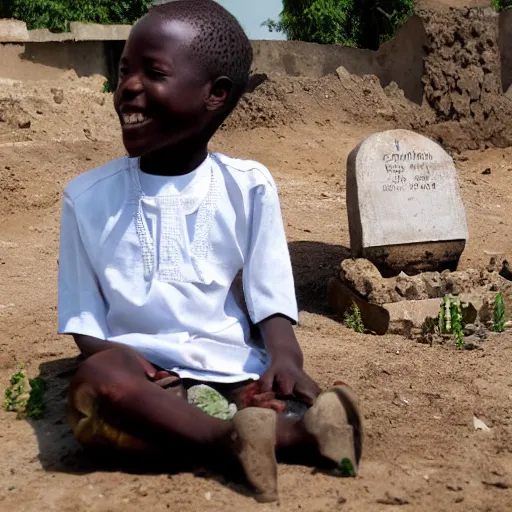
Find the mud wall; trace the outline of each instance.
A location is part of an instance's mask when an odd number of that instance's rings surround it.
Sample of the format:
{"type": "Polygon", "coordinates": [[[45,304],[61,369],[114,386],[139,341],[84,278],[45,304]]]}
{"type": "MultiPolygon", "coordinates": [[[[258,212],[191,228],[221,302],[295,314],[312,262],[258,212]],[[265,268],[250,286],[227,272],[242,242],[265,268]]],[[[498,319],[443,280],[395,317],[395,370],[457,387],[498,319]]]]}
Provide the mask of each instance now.
{"type": "MultiPolygon", "coordinates": [[[[499,16],[492,8],[476,8],[472,9],[451,9],[447,11],[424,11],[419,13],[423,20],[428,37],[427,53],[424,78],[425,88],[425,99],[435,112],[437,121],[431,133],[442,143],[456,149],[476,149],[491,145],[504,147],[512,145],[512,127],[510,121],[512,114],[512,101],[503,95],[503,82],[510,79],[510,68],[504,67],[502,72],[502,55],[500,51],[500,42],[507,19],[499,16]]],[[[505,26],[509,30],[510,25],[505,26]]]]}
{"type": "Polygon", "coordinates": [[[500,16],[499,25],[499,44],[501,56],[502,82],[503,91],[506,92],[512,86],[512,10],[503,12],[500,16]]]}

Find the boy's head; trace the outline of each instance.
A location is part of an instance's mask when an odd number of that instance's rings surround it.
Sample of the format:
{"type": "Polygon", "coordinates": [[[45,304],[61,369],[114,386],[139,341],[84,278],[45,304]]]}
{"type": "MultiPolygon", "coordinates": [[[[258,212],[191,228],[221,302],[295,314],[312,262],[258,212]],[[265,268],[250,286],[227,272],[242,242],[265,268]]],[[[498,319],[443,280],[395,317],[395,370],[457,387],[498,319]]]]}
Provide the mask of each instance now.
{"type": "Polygon", "coordinates": [[[233,16],[213,0],[177,0],[154,8],[134,26],[127,42],[120,62],[119,81],[114,100],[123,130],[123,140],[130,156],[142,156],[167,147],[207,142],[237,104],[246,87],[252,62],[252,49],[246,34],[233,16]]]}

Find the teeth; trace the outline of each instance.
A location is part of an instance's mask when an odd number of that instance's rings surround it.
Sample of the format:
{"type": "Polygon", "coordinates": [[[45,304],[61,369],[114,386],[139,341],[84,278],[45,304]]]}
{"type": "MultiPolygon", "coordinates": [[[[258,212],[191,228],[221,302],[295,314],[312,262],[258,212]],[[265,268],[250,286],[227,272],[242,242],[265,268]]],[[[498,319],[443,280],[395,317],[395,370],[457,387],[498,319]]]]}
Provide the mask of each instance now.
{"type": "Polygon", "coordinates": [[[136,124],[141,123],[147,120],[147,117],[145,116],[141,113],[135,113],[133,114],[124,114],[123,116],[123,120],[124,124],[136,124]]]}

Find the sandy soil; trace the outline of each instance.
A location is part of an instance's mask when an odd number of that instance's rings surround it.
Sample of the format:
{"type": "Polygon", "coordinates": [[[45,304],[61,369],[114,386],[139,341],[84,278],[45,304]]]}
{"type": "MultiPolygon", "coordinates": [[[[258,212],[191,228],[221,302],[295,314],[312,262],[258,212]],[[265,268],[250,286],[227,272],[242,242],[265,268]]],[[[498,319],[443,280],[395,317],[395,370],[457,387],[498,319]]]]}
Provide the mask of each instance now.
{"type": "MultiPolygon", "coordinates": [[[[327,91],[297,105],[297,120],[283,125],[278,116],[252,130],[236,124],[218,134],[212,148],[240,157],[260,160],[271,169],[279,186],[301,309],[298,337],[306,355],[307,369],[324,387],[341,377],[352,384],[359,394],[365,418],[366,442],[360,476],[353,480],[339,480],[300,466],[280,466],[280,505],[258,505],[244,494],[244,485],[217,472],[183,468],[183,461],[165,460],[158,464],[134,463],[110,455],[101,460],[86,455],[69,433],[64,412],[66,384],[77,365],[77,352],[69,338],[56,336],[56,283],[61,189],[75,175],[123,153],[108,96],[102,102],[99,91],[89,92],[80,109],[74,103],[82,93],[66,85],[63,102],[50,86],[29,94],[31,108],[11,96],[9,112],[15,112],[0,131],[0,388],[4,387],[20,360],[31,377],[40,375],[48,381],[49,414],[39,422],[21,421],[0,409],[0,510],[113,511],[164,510],[197,511],[280,510],[284,511],[395,510],[401,506],[416,511],[507,511],[512,499],[512,382],[509,375],[512,358],[512,335],[491,336],[481,351],[457,351],[454,346],[423,346],[399,337],[374,337],[352,333],[333,317],[326,306],[325,283],[348,254],[349,243],[345,195],[345,160],[352,148],[373,131],[396,125],[378,116],[363,123],[355,112],[341,111],[327,91]],[[474,414],[491,426],[490,432],[475,431],[472,424],[474,414]],[[32,119],[31,128],[19,120],[20,114],[32,119]]],[[[512,198],[512,149],[491,149],[457,154],[456,161],[472,237],[460,263],[464,268],[485,265],[493,253],[512,253],[511,216],[507,208],[512,198]]]]}

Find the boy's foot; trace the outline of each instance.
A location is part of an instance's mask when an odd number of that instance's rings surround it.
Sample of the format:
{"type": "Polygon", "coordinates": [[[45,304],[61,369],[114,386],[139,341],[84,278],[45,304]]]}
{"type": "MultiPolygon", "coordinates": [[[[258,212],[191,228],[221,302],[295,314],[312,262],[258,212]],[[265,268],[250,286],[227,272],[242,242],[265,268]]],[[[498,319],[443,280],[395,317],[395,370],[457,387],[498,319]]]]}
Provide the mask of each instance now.
{"type": "Polygon", "coordinates": [[[278,500],[277,479],[277,462],[275,454],[276,444],[276,423],[277,417],[275,412],[269,409],[247,408],[237,412],[233,419],[234,427],[234,433],[232,438],[235,454],[242,465],[246,476],[256,493],[254,498],[260,502],[272,502],[278,500]]]}
{"type": "Polygon", "coordinates": [[[307,431],[315,438],[321,455],[336,464],[344,476],[356,476],[362,451],[362,422],[355,397],[352,390],[347,386],[342,384],[335,386],[327,391],[320,394],[313,405],[304,416],[304,424],[307,431]]]}

